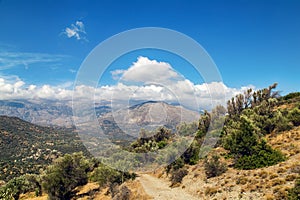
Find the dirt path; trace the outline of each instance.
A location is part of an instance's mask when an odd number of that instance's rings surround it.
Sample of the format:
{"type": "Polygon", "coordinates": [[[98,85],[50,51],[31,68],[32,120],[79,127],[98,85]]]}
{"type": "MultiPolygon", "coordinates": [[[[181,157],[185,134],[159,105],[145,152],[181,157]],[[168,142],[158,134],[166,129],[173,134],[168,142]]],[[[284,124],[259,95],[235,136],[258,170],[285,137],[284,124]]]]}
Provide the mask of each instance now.
{"type": "Polygon", "coordinates": [[[137,179],[142,185],[146,193],[154,198],[154,200],[194,200],[199,199],[187,193],[181,187],[171,188],[169,187],[170,183],[162,179],[159,179],[150,175],[146,174],[139,174],[139,176],[137,179]]]}

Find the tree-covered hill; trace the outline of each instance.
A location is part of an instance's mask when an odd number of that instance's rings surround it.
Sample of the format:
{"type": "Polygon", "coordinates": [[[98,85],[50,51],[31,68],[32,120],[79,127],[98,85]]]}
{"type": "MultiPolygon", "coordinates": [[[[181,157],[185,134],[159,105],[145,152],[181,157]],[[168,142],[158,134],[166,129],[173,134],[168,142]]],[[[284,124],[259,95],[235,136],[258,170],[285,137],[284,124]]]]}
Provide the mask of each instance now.
{"type": "Polygon", "coordinates": [[[63,154],[81,151],[86,152],[85,148],[81,142],[80,139],[73,129],[57,128],[53,128],[38,126],[14,117],[0,116],[0,180],[4,180],[6,181],[14,177],[27,173],[38,173],[40,169],[49,164],[56,158],[63,154]]]}

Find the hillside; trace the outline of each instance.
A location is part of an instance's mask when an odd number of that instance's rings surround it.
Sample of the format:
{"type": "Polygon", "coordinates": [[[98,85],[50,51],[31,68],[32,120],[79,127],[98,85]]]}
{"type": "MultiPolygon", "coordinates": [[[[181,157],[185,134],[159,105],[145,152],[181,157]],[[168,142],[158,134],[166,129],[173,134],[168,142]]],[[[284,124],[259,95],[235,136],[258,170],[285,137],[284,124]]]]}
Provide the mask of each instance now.
{"type": "Polygon", "coordinates": [[[109,112],[100,117],[99,120],[100,125],[104,131],[104,133],[114,140],[126,140],[131,142],[138,137],[141,129],[153,131],[160,127],[165,127],[174,131],[175,131],[177,125],[183,122],[190,122],[195,121],[199,118],[199,114],[196,112],[177,105],[172,105],[164,102],[154,101],[150,101],[137,104],[128,108],[121,109],[114,112],[109,112]]]}
{"type": "Polygon", "coordinates": [[[35,125],[15,117],[0,116],[0,180],[4,180],[6,181],[14,177],[27,173],[38,173],[40,169],[49,164],[56,158],[66,153],[69,153],[81,151],[86,151],[79,138],[72,129],[60,128],[52,128],[35,125]]]}
{"type": "MultiPolygon", "coordinates": [[[[292,188],[294,188],[295,182],[300,176],[300,131],[299,120],[293,120],[294,127],[288,130],[283,130],[276,128],[270,133],[266,134],[265,139],[272,148],[283,153],[285,160],[271,166],[261,167],[255,169],[247,170],[238,169],[234,167],[234,159],[228,156],[229,151],[220,146],[214,149],[209,153],[208,157],[219,154],[221,162],[227,166],[227,171],[215,177],[207,177],[205,163],[205,159],[200,159],[195,165],[183,165],[187,171],[187,175],[180,182],[175,184],[171,181],[172,173],[167,174],[164,168],[158,169],[153,173],[139,173],[139,177],[131,183],[126,183],[122,185],[129,188],[131,192],[128,199],[138,199],[134,197],[137,191],[142,191],[143,196],[139,199],[154,199],[160,200],[165,199],[174,199],[178,200],[193,199],[264,199],[268,200],[275,199],[300,199],[296,198],[288,197],[292,188]]],[[[278,100],[277,104],[273,108],[274,113],[280,110],[286,117],[288,112],[291,112],[299,107],[300,97],[291,97],[287,96],[278,100]]],[[[102,193],[98,193],[94,196],[96,200],[108,197],[102,193]]],[[[290,128],[293,125],[288,123],[290,128]]]]}
{"type": "MultiPolygon", "coordinates": [[[[7,190],[13,188],[13,191],[22,191],[21,199],[46,199],[47,195],[51,199],[63,198],[72,199],[111,199],[115,200],[122,199],[172,199],[176,200],[195,199],[287,199],[295,200],[299,199],[300,161],[300,93],[292,94],[282,97],[275,97],[276,92],[271,91],[277,86],[274,84],[268,88],[256,91],[249,90],[231,99],[228,103],[227,112],[224,107],[218,106],[211,111],[202,113],[198,123],[186,123],[176,127],[176,133],[172,134],[171,130],[164,128],[157,129],[150,137],[142,137],[133,142],[127,148],[130,152],[139,153],[161,150],[175,141],[173,136],[184,135],[195,132],[195,125],[198,126],[193,142],[184,153],[168,166],[159,168],[147,173],[140,171],[133,173],[119,171],[106,166],[96,159],[89,159],[80,154],[65,155],[57,160],[40,175],[35,180],[43,186],[43,194],[39,193],[40,197],[34,197],[34,193],[26,193],[26,190],[14,189],[18,179],[8,182],[0,194],[4,195],[7,190]],[[213,141],[219,139],[212,147],[203,146],[206,141],[213,141]],[[220,122],[225,122],[225,126],[220,126],[220,122]]],[[[166,149],[166,155],[172,157],[172,149],[166,149]]],[[[146,104],[141,104],[130,109],[143,108],[146,104]]],[[[33,182],[27,191],[34,191],[33,182]]],[[[19,180],[32,180],[25,176],[19,180]]],[[[147,160],[148,156],[141,159],[147,160]]],[[[122,157],[126,161],[128,157],[122,157]]],[[[42,187],[38,187],[40,192],[42,187]]]]}

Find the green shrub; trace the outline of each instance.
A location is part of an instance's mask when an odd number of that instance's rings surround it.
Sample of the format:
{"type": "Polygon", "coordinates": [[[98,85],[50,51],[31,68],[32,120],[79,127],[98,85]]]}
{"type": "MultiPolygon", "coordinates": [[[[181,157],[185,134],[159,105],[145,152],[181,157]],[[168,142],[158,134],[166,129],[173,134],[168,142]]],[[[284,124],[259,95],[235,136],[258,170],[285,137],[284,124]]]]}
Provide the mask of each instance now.
{"type": "MultiPolygon", "coordinates": [[[[246,116],[241,116],[234,126],[230,126],[226,127],[229,134],[225,137],[223,144],[225,148],[229,150],[231,155],[235,157],[234,167],[241,169],[252,169],[259,168],[276,164],[279,162],[284,161],[284,156],[278,151],[273,149],[267,144],[265,140],[261,139],[256,132],[259,132],[261,129],[254,125],[253,120],[249,120],[246,116]]],[[[283,118],[281,114],[279,113],[277,118],[283,118]]],[[[275,120],[269,123],[275,125],[275,120]]]]}
{"type": "Polygon", "coordinates": [[[224,140],[223,146],[232,154],[240,156],[252,155],[254,151],[254,147],[258,144],[258,137],[255,133],[254,128],[250,121],[244,117],[240,117],[238,124],[234,127],[227,126],[227,136],[224,140]]]}
{"type": "Polygon", "coordinates": [[[121,184],[125,181],[130,179],[134,179],[136,176],[136,174],[127,172],[122,172],[111,168],[103,164],[101,164],[90,174],[89,178],[91,181],[95,181],[99,183],[100,186],[110,186],[113,184],[121,184]]]}
{"type": "Polygon", "coordinates": [[[173,171],[175,171],[183,167],[184,167],[184,161],[181,157],[177,159],[166,167],[166,172],[169,173],[173,171]]]}
{"type": "Polygon", "coordinates": [[[141,129],[140,134],[140,138],[139,138],[135,141],[131,143],[128,149],[129,151],[138,153],[142,153],[153,152],[163,148],[168,144],[168,141],[169,139],[172,135],[170,130],[164,127],[159,127],[158,129],[153,132],[146,131],[145,129],[141,129]]]}
{"type": "Polygon", "coordinates": [[[300,124],[300,110],[299,108],[295,108],[291,110],[288,114],[287,118],[292,122],[294,126],[299,126],[300,124]]]}
{"type": "Polygon", "coordinates": [[[159,141],[157,144],[158,148],[161,149],[163,148],[168,144],[167,141],[163,140],[164,141],[159,141]]]}
{"type": "Polygon", "coordinates": [[[4,186],[3,186],[1,187],[0,188],[0,199],[3,200],[14,200],[13,193],[12,189],[8,187],[4,186]]]}
{"type": "Polygon", "coordinates": [[[110,183],[121,183],[122,181],[122,176],[121,172],[118,171],[111,168],[107,166],[102,164],[93,171],[90,176],[90,180],[98,182],[100,186],[109,186],[110,183]]]}
{"type": "Polygon", "coordinates": [[[199,156],[200,146],[199,144],[195,139],[183,154],[182,156],[181,156],[184,162],[184,163],[192,165],[196,164],[199,160],[199,156]]]}
{"type": "Polygon", "coordinates": [[[263,139],[260,144],[255,148],[255,152],[251,155],[242,156],[238,158],[237,159],[234,165],[237,168],[246,170],[260,168],[268,166],[274,165],[285,160],[285,159],[282,153],[276,150],[274,150],[268,145],[266,143],[263,139]]]}
{"type": "Polygon", "coordinates": [[[290,189],[288,193],[288,199],[291,200],[299,200],[300,198],[300,179],[297,179],[295,183],[294,188],[290,189]]]}
{"type": "Polygon", "coordinates": [[[38,176],[37,175],[29,174],[25,174],[27,175],[22,175],[22,176],[11,179],[7,184],[0,188],[0,199],[7,200],[14,200],[12,199],[18,200],[21,193],[31,192],[35,191],[37,196],[40,195],[41,195],[41,186],[38,180],[38,176]]]}
{"type": "Polygon", "coordinates": [[[48,194],[50,200],[70,199],[72,195],[72,190],[79,185],[83,185],[87,183],[87,173],[89,170],[89,164],[84,157],[82,153],[75,153],[71,155],[67,154],[64,156],[56,160],[55,163],[47,168],[42,178],[42,184],[44,189],[48,194]]]}
{"type": "Polygon", "coordinates": [[[197,132],[198,126],[196,122],[189,123],[183,122],[185,123],[182,123],[176,127],[177,133],[178,134],[181,136],[195,136],[193,135],[197,132]]]}
{"type": "Polygon", "coordinates": [[[281,97],[285,100],[287,100],[295,98],[300,96],[300,92],[293,92],[295,93],[290,93],[283,97],[281,97]]]}
{"type": "Polygon", "coordinates": [[[221,158],[217,155],[213,155],[210,159],[206,158],[204,161],[204,165],[206,177],[209,178],[218,176],[225,172],[227,169],[226,165],[225,164],[220,162],[219,158],[221,158]]]}

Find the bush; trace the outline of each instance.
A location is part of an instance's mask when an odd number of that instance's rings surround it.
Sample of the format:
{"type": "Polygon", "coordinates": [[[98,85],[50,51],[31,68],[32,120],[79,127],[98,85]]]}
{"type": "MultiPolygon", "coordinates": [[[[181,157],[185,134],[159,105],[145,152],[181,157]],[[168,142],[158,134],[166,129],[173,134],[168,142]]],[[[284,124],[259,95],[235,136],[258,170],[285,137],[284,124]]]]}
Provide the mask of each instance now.
{"type": "Polygon", "coordinates": [[[274,112],[273,117],[271,120],[272,124],[274,124],[274,129],[279,132],[289,130],[291,129],[293,124],[290,121],[286,116],[286,114],[284,111],[282,114],[282,112],[278,110],[279,111],[274,112]]]}
{"type": "Polygon", "coordinates": [[[185,164],[183,159],[181,157],[177,159],[166,167],[166,170],[167,174],[170,173],[172,173],[172,171],[175,171],[185,166],[183,165],[185,164]]]}
{"type": "Polygon", "coordinates": [[[281,97],[285,100],[287,100],[295,98],[300,96],[300,92],[293,92],[295,93],[290,93],[283,97],[281,97]]]}
{"type": "Polygon", "coordinates": [[[291,200],[299,200],[300,198],[300,179],[297,179],[295,183],[294,188],[290,189],[288,193],[288,199],[291,200]]]}
{"type": "Polygon", "coordinates": [[[177,135],[178,134],[181,136],[195,136],[193,135],[197,132],[198,126],[196,122],[189,123],[183,122],[185,123],[182,123],[176,127],[177,131],[177,135]]]}
{"type": "Polygon", "coordinates": [[[224,140],[223,146],[224,144],[225,149],[229,150],[231,154],[237,155],[240,156],[252,155],[254,151],[254,147],[258,144],[258,137],[255,133],[253,125],[243,116],[242,118],[241,116],[237,124],[234,125],[238,127],[231,127],[229,126],[225,127],[228,135],[227,136],[224,140]]]}
{"type": "Polygon", "coordinates": [[[38,181],[38,176],[36,175],[28,174],[18,177],[14,178],[11,180],[4,186],[0,188],[0,199],[3,200],[18,200],[21,193],[31,192],[35,191],[37,196],[40,195],[41,195],[41,187],[39,182],[38,181]]]}
{"type": "Polygon", "coordinates": [[[14,200],[13,193],[12,189],[8,187],[4,186],[2,187],[0,187],[0,199],[3,200],[14,200]]]}
{"type": "Polygon", "coordinates": [[[99,183],[100,186],[108,186],[112,183],[118,183],[118,184],[122,183],[122,173],[109,167],[105,165],[102,164],[98,167],[91,173],[90,178],[91,181],[95,181],[99,183]]]}
{"type": "Polygon", "coordinates": [[[119,190],[114,192],[117,193],[113,195],[113,200],[129,200],[131,195],[131,191],[127,188],[129,187],[123,186],[119,189],[117,189],[119,190]]]}
{"type": "Polygon", "coordinates": [[[287,118],[292,122],[294,126],[299,126],[300,124],[300,109],[296,108],[295,108],[291,110],[288,114],[287,118]]]}
{"type": "Polygon", "coordinates": [[[158,149],[162,149],[163,148],[168,144],[167,141],[163,140],[164,141],[160,141],[157,143],[158,149]]]}
{"type": "MultiPolygon", "coordinates": [[[[237,122],[236,122],[234,127],[227,126],[227,133],[229,133],[224,140],[224,147],[229,150],[231,155],[235,156],[235,160],[234,167],[241,169],[252,169],[259,168],[276,164],[279,162],[284,161],[284,156],[278,151],[273,149],[267,144],[265,140],[261,139],[256,132],[259,132],[261,129],[254,125],[253,120],[249,120],[246,116],[241,116],[237,122]]],[[[275,119],[283,119],[282,115],[278,113],[278,117],[275,119]]],[[[275,124],[275,122],[270,122],[270,124],[275,124]]]]}
{"type": "Polygon", "coordinates": [[[188,174],[188,172],[185,168],[181,168],[179,169],[178,169],[172,172],[171,178],[170,179],[172,186],[173,186],[178,183],[181,183],[183,178],[188,174]]]}
{"type": "Polygon", "coordinates": [[[251,155],[244,156],[237,158],[237,159],[234,166],[237,168],[246,170],[260,168],[268,166],[274,165],[285,160],[285,159],[282,153],[276,150],[274,150],[268,145],[266,143],[263,139],[260,144],[255,148],[255,152],[251,155]]]}
{"type": "Polygon", "coordinates": [[[79,185],[83,185],[87,183],[87,173],[89,169],[89,163],[85,159],[82,153],[75,153],[71,155],[68,154],[56,160],[54,164],[48,167],[47,168],[42,178],[42,184],[44,189],[48,194],[50,200],[70,199],[72,195],[72,190],[79,185]]]}
{"type": "Polygon", "coordinates": [[[196,164],[199,160],[200,146],[196,140],[195,139],[183,154],[182,156],[181,156],[184,162],[184,163],[192,165],[196,164]]]}
{"type": "MultiPolygon", "coordinates": [[[[112,197],[113,197],[119,192],[120,192],[118,188],[120,184],[127,180],[136,178],[136,174],[127,172],[124,172],[118,171],[107,166],[103,164],[100,164],[90,175],[90,180],[98,182],[101,187],[109,187],[109,191],[112,197]]],[[[128,199],[126,198],[125,197],[128,192],[124,192],[121,188],[121,192],[119,196],[121,200],[124,196],[124,199],[128,199]]],[[[126,188],[122,188],[125,190],[126,190],[126,188]]]]}
{"type": "Polygon", "coordinates": [[[226,165],[220,162],[219,158],[221,158],[217,155],[213,155],[210,159],[206,158],[204,161],[205,175],[206,173],[207,178],[215,177],[220,175],[226,171],[227,169],[226,165]]]}

